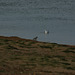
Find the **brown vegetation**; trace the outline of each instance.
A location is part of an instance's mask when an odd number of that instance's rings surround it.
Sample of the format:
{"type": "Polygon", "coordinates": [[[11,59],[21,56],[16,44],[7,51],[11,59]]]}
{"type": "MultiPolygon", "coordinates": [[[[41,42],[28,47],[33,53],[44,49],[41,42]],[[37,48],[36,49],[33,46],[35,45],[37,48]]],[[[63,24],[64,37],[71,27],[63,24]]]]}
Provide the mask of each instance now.
{"type": "Polygon", "coordinates": [[[22,39],[18,37],[6,37],[0,36],[0,75],[75,75],[75,46],[65,45],[63,45],[55,43],[50,43],[42,42],[26,39],[22,39]]]}

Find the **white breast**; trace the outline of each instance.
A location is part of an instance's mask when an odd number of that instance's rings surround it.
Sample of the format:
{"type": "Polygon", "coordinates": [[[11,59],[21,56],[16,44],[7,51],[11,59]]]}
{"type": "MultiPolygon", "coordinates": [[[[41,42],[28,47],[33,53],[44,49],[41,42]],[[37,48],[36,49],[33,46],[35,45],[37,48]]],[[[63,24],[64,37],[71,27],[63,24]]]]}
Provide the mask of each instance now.
{"type": "Polygon", "coordinates": [[[44,32],[45,34],[49,34],[49,31],[45,30],[44,32]]]}

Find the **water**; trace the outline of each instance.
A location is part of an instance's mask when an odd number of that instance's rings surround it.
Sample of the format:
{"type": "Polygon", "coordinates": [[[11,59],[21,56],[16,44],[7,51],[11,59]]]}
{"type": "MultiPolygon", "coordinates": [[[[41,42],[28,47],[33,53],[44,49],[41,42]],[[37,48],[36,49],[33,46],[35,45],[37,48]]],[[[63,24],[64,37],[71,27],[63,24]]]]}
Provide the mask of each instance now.
{"type": "Polygon", "coordinates": [[[37,39],[40,41],[50,42],[54,42],[62,44],[70,44],[75,45],[75,32],[74,34],[75,30],[75,1],[73,0],[0,0],[0,36],[17,36],[28,39],[32,39],[36,36],[40,37],[37,39]],[[49,30],[50,33],[47,35],[43,34],[44,30],[49,30]]]}

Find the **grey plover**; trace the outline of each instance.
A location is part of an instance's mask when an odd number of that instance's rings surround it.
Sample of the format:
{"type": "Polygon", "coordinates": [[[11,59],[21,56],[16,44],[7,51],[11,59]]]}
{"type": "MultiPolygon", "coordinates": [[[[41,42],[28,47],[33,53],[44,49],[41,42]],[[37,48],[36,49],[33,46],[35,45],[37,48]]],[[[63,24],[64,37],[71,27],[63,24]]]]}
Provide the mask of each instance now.
{"type": "Polygon", "coordinates": [[[37,36],[32,39],[36,41],[38,37],[37,36]]]}

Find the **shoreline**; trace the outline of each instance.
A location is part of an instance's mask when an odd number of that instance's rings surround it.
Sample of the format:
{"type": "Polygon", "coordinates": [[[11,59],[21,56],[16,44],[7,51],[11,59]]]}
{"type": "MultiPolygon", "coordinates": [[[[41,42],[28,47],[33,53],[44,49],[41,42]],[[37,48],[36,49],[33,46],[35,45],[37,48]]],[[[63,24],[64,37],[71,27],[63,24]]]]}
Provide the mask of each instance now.
{"type": "MultiPolygon", "coordinates": [[[[32,39],[27,39],[16,36],[0,36],[0,39],[5,39],[18,40],[23,40],[32,41],[45,43],[54,43],[52,42],[45,42],[36,40],[36,41],[32,39]]],[[[75,47],[75,45],[65,44],[58,44],[60,45],[68,46],[73,47],[75,47]]],[[[59,43],[55,43],[57,44],[59,43]]]]}

